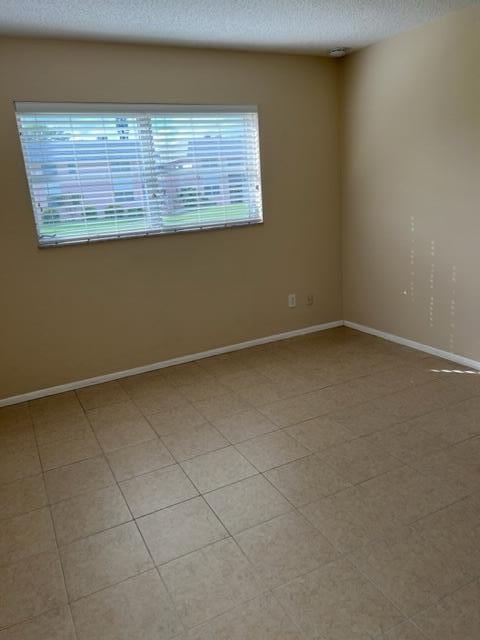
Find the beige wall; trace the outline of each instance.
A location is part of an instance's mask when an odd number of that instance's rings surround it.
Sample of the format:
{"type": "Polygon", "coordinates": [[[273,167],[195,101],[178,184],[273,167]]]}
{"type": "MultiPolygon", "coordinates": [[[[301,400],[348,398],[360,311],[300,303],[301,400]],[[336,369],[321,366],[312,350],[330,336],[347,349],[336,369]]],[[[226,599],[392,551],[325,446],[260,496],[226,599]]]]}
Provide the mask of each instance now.
{"type": "Polygon", "coordinates": [[[338,65],[333,61],[310,57],[23,39],[0,39],[0,179],[1,183],[0,286],[0,398],[275,333],[341,318],[338,152],[338,65]],[[259,104],[265,225],[255,227],[38,250],[15,122],[12,100],[173,102],[259,104]],[[287,293],[297,292],[298,306],[293,310],[287,308],[287,293]],[[307,293],[314,293],[315,303],[311,308],[304,304],[307,293]]]}
{"type": "Polygon", "coordinates": [[[369,48],[345,61],[343,177],[343,253],[344,315],[347,319],[480,360],[480,8],[455,13],[441,20],[369,48]]]}

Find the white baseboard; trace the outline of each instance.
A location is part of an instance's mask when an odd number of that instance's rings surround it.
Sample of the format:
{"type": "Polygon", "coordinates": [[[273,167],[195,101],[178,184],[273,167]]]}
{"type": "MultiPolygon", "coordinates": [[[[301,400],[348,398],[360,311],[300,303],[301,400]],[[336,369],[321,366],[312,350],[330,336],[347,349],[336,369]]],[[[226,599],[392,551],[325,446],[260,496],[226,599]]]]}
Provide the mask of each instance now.
{"type": "Polygon", "coordinates": [[[466,357],[462,356],[440,349],[398,336],[363,325],[353,322],[345,320],[344,325],[350,328],[379,337],[389,341],[421,351],[437,357],[452,361],[456,363],[476,370],[480,370],[480,362],[466,357]]]}
{"type": "Polygon", "coordinates": [[[339,320],[272,335],[221,347],[202,352],[191,354],[122,371],[115,372],[55,386],[5,398],[0,400],[0,407],[21,403],[26,401],[57,394],[93,385],[111,381],[160,369],[218,355],[227,353],[277,341],[343,326],[343,320],[339,320]]]}
{"type": "Polygon", "coordinates": [[[459,364],[480,371],[480,362],[475,360],[408,339],[347,320],[339,320],[254,339],[201,352],[182,356],[126,370],[115,372],[51,387],[32,391],[27,393],[0,399],[0,407],[16,404],[89,386],[116,380],[160,369],[256,346],[338,327],[343,325],[358,331],[379,337],[459,364]]]}

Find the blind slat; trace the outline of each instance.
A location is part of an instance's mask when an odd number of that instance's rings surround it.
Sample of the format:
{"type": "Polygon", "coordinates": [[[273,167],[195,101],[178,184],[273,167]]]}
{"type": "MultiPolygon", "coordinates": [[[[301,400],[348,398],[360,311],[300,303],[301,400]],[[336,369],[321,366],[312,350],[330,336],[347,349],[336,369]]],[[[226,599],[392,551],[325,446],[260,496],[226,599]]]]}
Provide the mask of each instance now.
{"type": "Polygon", "coordinates": [[[190,105],[87,105],[16,103],[17,119],[40,245],[64,244],[113,238],[252,224],[262,222],[262,207],[258,123],[256,107],[194,107],[190,105]]]}
{"type": "Polygon", "coordinates": [[[15,106],[17,113],[53,114],[70,113],[105,113],[109,114],[142,113],[154,114],[156,116],[165,114],[169,115],[173,113],[198,115],[200,117],[208,113],[245,113],[249,112],[256,113],[258,108],[254,105],[196,105],[160,104],[98,103],[72,103],[68,102],[46,103],[23,101],[16,101],[15,106]]]}

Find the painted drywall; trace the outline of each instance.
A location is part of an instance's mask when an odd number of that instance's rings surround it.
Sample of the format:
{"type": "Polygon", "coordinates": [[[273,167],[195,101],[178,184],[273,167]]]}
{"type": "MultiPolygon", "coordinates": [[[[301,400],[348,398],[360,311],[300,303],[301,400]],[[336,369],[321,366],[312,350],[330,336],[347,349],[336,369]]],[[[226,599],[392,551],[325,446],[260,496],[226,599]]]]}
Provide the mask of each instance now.
{"type": "Polygon", "coordinates": [[[0,41],[0,174],[1,178],[0,291],[0,398],[155,362],[182,355],[341,318],[338,146],[338,65],[333,61],[314,57],[182,49],[51,40],[5,38],[0,41]],[[13,100],[64,101],[103,101],[259,104],[265,224],[261,226],[38,250],[13,108],[13,100]],[[297,308],[288,309],[287,294],[297,293],[297,308]],[[306,306],[306,295],[314,294],[314,306],[306,306]]]}
{"type": "Polygon", "coordinates": [[[474,359],[480,360],[480,33],[480,8],[462,11],[359,52],[344,61],[343,108],[342,209],[344,317],[349,320],[474,359]]]}

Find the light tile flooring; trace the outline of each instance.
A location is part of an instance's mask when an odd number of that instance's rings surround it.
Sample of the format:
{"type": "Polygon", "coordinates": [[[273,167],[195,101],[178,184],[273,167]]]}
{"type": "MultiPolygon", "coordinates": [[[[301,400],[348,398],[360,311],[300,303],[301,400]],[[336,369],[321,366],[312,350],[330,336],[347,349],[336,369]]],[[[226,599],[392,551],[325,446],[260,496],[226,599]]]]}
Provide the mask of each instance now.
{"type": "Polygon", "coordinates": [[[428,640],[478,640],[480,636],[480,375],[453,364],[343,328],[268,345],[0,409],[0,640],[428,640]]]}

